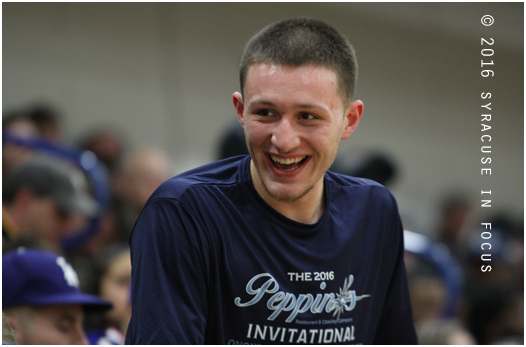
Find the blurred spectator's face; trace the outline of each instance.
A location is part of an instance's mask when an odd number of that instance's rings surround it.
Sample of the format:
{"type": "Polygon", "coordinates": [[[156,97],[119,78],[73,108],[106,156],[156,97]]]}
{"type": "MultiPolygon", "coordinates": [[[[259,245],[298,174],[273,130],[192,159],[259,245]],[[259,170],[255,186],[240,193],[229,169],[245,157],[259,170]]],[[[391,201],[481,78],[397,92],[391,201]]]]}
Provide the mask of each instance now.
{"type": "Polygon", "coordinates": [[[459,330],[451,334],[448,339],[447,344],[450,345],[474,345],[477,343],[476,342],[471,334],[464,330],[459,328],[459,330]]]}
{"type": "Polygon", "coordinates": [[[131,202],[141,209],[154,191],[166,180],[171,177],[171,170],[168,157],[165,157],[164,153],[153,150],[145,150],[136,154],[131,162],[127,165],[126,172],[127,185],[124,192],[131,202]]]}
{"type": "Polygon", "coordinates": [[[86,222],[86,218],[75,214],[68,213],[59,208],[55,201],[49,197],[35,197],[31,205],[27,214],[27,223],[26,228],[35,233],[37,237],[50,244],[59,247],[62,239],[66,235],[79,228],[86,222]]]}
{"type": "MultiPolygon", "coordinates": [[[[6,172],[12,167],[18,164],[29,157],[32,154],[33,150],[28,148],[11,143],[3,143],[2,148],[2,155],[3,171],[6,172]]],[[[29,139],[38,136],[38,131],[34,123],[28,120],[20,120],[11,124],[3,130],[16,136],[25,139],[29,139]]]]}
{"type": "Polygon", "coordinates": [[[110,265],[106,273],[101,280],[101,290],[100,295],[114,304],[114,306],[106,315],[109,321],[122,327],[126,327],[131,316],[130,295],[131,267],[130,254],[126,251],[124,254],[117,256],[110,265]]]}
{"type": "Polygon", "coordinates": [[[432,320],[440,318],[447,303],[447,290],[441,280],[437,278],[429,278],[423,277],[421,278],[415,278],[410,280],[410,293],[414,319],[415,323],[432,320]]]}
{"type": "Polygon", "coordinates": [[[87,340],[82,326],[84,317],[83,308],[79,305],[53,305],[55,306],[27,307],[20,308],[23,312],[14,315],[14,321],[12,325],[15,332],[16,340],[16,344],[59,345],[87,344],[87,340]]]}
{"type": "Polygon", "coordinates": [[[131,178],[130,190],[129,192],[130,196],[130,200],[138,207],[142,208],[147,201],[151,195],[167,178],[167,177],[163,175],[153,167],[143,167],[132,173],[131,178]]]}

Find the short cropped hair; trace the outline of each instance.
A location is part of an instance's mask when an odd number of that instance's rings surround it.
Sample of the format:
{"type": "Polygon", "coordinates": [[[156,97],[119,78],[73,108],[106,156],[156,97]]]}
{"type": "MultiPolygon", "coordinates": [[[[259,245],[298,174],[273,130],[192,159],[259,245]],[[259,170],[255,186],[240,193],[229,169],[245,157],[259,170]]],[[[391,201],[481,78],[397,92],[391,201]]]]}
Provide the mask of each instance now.
{"type": "Polygon", "coordinates": [[[264,28],[249,40],[242,55],[240,65],[240,85],[242,94],[250,66],[257,64],[274,64],[295,67],[311,64],[331,69],[337,74],[339,82],[339,90],[344,104],[351,101],[354,92],[357,79],[358,67],[354,49],[348,40],[334,28],[319,20],[301,17],[301,18],[286,19],[274,23],[264,28]]]}

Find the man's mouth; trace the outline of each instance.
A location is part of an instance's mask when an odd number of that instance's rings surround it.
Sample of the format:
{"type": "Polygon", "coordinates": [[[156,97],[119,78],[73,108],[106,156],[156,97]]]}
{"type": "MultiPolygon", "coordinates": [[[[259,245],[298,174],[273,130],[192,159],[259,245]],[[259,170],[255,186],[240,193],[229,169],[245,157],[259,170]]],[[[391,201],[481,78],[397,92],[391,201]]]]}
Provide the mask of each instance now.
{"type": "Polygon", "coordinates": [[[295,170],[299,168],[304,164],[308,157],[309,156],[304,156],[292,158],[282,158],[271,155],[270,156],[271,160],[275,167],[280,170],[283,171],[291,171],[295,170]]]}

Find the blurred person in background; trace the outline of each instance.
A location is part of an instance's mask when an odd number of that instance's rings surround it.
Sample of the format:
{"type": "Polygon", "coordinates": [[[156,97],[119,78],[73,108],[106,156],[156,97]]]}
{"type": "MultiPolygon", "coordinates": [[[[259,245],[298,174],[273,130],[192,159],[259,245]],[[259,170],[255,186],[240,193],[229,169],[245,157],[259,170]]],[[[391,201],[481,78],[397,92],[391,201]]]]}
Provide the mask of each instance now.
{"type": "Polygon", "coordinates": [[[59,111],[54,107],[47,103],[37,103],[30,107],[27,112],[29,118],[35,125],[41,137],[46,140],[52,142],[57,142],[61,140],[62,133],[61,124],[61,115],[59,111]]]}
{"type": "Polygon", "coordinates": [[[481,225],[472,231],[465,248],[465,259],[468,278],[467,282],[467,291],[468,311],[466,317],[466,322],[479,344],[524,344],[524,262],[523,224],[517,225],[505,214],[501,214],[483,221],[491,224],[491,228],[481,225]]]}
{"type": "Polygon", "coordinates": [[[101,255],[95,260],[95,273],[91,282],[92,289],[89,291],[100,296],[113,304],[113,308],[98,315],[91,318],[90,325],[92,326],[87,329],[87,334],[90,344],[113,344],[120,345],[124,344],[124,339],[126,331],[131,315],[130,291],[131,271],[130,251],[128,246],[120,245],[115,245],[109,247],[102,251],[101,255]]]}
{"type": "Polygon", "coordinates": [[[146,202],[153,192],[165,181],[173,176],[174,172],[173,164],[169,156],[164,151],[154,148],[140,148],[130,152],[123,157],[122,164],[117,172],[114,187],[115,196],[114,207],[118,219],[120,238],[121,241],[128,243],[128,239],[134,224],[146,202]]]}
{"type": "Polygon", "coordinates": [[[83,243],[76,247],[72,256],[79,256],[87,258],[89,261],[94,260],[108,247],[110,247],[115,244],[127,244],[120,236],[119,231],[119,226],[116,214],[112,206],[107,206],[100,216],[100,220],[97,228],[89,238],[83,243]]]}
{"type": "Polygon", "coordinates": [[[126,148],[126,144],[122,134],[117,130],[110,126],[105,126],[92,130],[83,136],[83,140],[78,145],[79,147],[93,152],[96,156],[106,167],[109,173],[110,177],[112,177],[119,164],[122,159],[126,148]]]}
{"type": "Polygon", "coordinates": [[[472,335],[459,321],[453,320],[429,320],[416,326],[420,345],[474,345],[476,342],[472,335]]]}
{"type": "Polygon", "coordinates": [[[375,181],[388,188],[397,178],[398,170],[396,161],[387,154],[380,151],[375,151],[373,152],[343,156],[337,156],[333,164],[330,169],[331,171],[355,177],[366,178],[375,181]]]}
{"type": "Polygon", "coordinates": [[[170,157],[162,150],[150,148],[143,148],[133,152],[124,159],[122,172],[123,178],[123,182],[120,187],[121,191],[120,194],[130,201],[136,211],[140,212],[151,195],[159,186],[162,183],[173,175],[173,168],[170,157]]]}
{"type": "Polygon", "coordinates": [[[447,290],[442,280],[439,276],[427,275],[409,275],[409,287],[415,325],[424,322],[442,318],[447,304],[447,290]]]}
{"type": "Polygon", "coordinates": [[[109,205],[106,209],[101,217],[101,223],[99,228],[89,240],[84,245],[82,251],[87,257],[96,257],[99,252],[105,248],[115,243],[123,242],[128,243],[127,237],[132,227],[130,226],[122,227],[123,222],[122,211],[122,206],[128,204],[127,197],[122,197],[122,169],[124,157],[128,150],[125,138],[120,131],[110,126],[94,128],[84,135],[78,146],[83,149],[93,152],[106,168],[109,176],[111,192],[109,205]],[[130,230],[122,230],[126,228],[130,230]]]}
{"type": "Polygon", "coordinates": [[[2,258],[2,309],[15,334],[16,344],[63,345],[84,344],[88,343],[83,326],[85,313],[95,310],[108,310],[113,305],[99,297],[81,292],[77,275],[69,263],[62,257],[50,252],[38,250],[27,250],[22,248],[4,254],[2,258]]]}
{"type": "Polygon", "coordinates": [[[446,245],[453,254],[458,260],[462,260],[462,254],[465,247],[465,242],[468,235],[473,226],[474,213],[471,201],[465,194],[459,193],[452,193],[442,198],[439,210],[438,228],[436,237],[438,241],[446,245]]]}
{"type": "Polygon", "coordinates": [[[217,148],[217,157],[219,160],[228,158],[240,155],[244,155],[248,154],[248,150],[245,143],[245,136],[243,128],[237,121],[232,121],[224,130],[220,138],[217,148]]]}
{"type": "Polygon", "coordinates": [[[22,242],[36,243],[40,246],[59,253],[63,253],[62,244],[63,238],[78,229],[85,224],[90,216],[94,216],[98,211],[99,206],[90,194],[87,180],[82,171],[66,161],[47,155],[35,155],[12,168],[5,176],[3,188],[3,219],[2,223],[3,239],[3,249],[9,248],[11,243],[15,246],[22,242]]]}
{"type": "Polygon", "coordinates": [[[435,321],[455,315],[446,311],[451,299],[445,278],[433,264],[420,256],[406,251],[405,258],[408,274],[408,281],[414,320],[416,325],[431,321],[435,321]]]}
{"type": "MultiPolygon", "coordinates": [[[[36,124],[31,120],[26,112],[18,111],[14,111],[3,114],[2,129],[3,133],[25,139],[35,138],[40,136],[36,124]]],[[[11,168],[29,157],[33,152],[33,150],[17,144],[8,142],[4,142],[2,146],[2,175],[4,176],[11,168]]]]}
{"type": "MultiPolygon", "coordinates": [[[[467,345],[475,343],[475,339],[466,327],[462,319],[462,312],[460,314],[448,316],[446,312],[448,301],[448,292],[443,278],[429,269],[415,272],[409,270],[408,276],[410,296],[419,344],[426,345],[467,345]]],[[[463,311],[462,307],[456,310],[463,311]]]]}
{"type": "Polygon", "coordinates": [[[476,340],[478,344],[513,344],[524,345],[524,296],[523,289],[504,283],[496,283],[489,287],[487,286],[469,298],[470,304],[466,319],[466,323],[476,340]]]}
{"type": "Polygon", "coordinates": [[[464,296],[464,284],[465,280],[461,265],[445,245],[426,236],[412,232],[406,230],[405,245],[405,257],[408,274],[409,289],[411,298],[411,302],[419,343],[424,345],[445,344],[472,344],[476,341],[467,328],[464,320],[466,308],[466,304],[464,296]]]}

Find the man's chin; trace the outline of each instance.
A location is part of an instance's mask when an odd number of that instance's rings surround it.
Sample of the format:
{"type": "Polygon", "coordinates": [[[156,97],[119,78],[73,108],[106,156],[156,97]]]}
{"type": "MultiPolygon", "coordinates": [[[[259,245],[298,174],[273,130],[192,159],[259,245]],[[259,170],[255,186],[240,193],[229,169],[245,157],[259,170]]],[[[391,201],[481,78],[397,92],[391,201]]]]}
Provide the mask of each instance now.
{"type": "Polygon", "coordinates": [[[312,187],[309,188],[291,189],[295,187],[290,187],[291,184],[281,184],[278,186],[271,187],[273,186],[267,184],[263,180],[263,185],[268,196],[272,199],[279,202],[284,202],[291,203],[296,201],[300,199],[306,195],[312,188],[312,187]]]}

